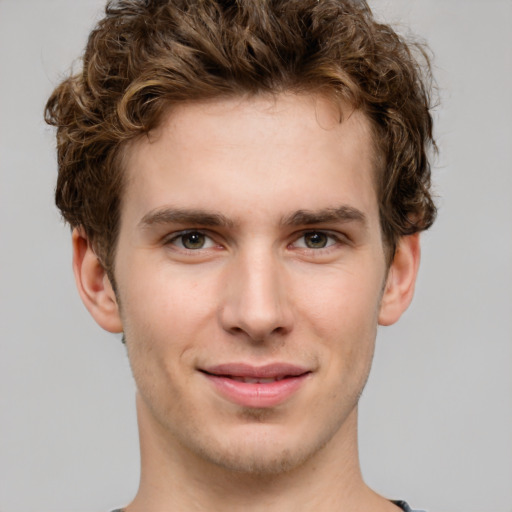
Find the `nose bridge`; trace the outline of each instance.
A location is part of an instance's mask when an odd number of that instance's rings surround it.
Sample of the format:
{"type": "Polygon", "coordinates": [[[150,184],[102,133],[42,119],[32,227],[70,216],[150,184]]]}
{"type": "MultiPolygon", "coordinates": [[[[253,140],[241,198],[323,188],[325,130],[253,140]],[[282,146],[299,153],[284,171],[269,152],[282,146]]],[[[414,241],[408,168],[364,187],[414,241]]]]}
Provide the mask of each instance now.
{"type": "Polygon", "coordinates": [[[233,333],[239,333],[243,332],[253,340],[261,341],[276,333],[283,334],[291,329],[291,316],[286,289],[286,282],[283,266],[279,257],[272,248],[251,243],[251,247],[239,251],[227,276],[225,301],[223,305],[222,322],[225,329],[233,333]]]}

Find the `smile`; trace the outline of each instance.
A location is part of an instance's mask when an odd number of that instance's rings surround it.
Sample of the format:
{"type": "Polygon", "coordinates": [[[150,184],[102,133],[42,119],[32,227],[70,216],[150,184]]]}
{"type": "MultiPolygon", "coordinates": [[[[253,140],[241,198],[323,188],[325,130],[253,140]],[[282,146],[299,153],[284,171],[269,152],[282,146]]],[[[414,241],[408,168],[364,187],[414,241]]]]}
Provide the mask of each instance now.
{"type": "Polygon", "coordinates": [[[273,364],[259,367],[238,363],[210,367],[201,371],[216,392],[223,398],[242,407],[261,408],[274,407],[283,403],[297,393],[311,374],[310,370],[297,366],[281,363],[273,364]]]}
{"type": "Polygon", "coordinates": [[[285,379],[287,377],[265,378],[249,378],[245,377],[229,376],[225,376],[239,382],[241,382],[253,384],[267,384],[285,379]]]}

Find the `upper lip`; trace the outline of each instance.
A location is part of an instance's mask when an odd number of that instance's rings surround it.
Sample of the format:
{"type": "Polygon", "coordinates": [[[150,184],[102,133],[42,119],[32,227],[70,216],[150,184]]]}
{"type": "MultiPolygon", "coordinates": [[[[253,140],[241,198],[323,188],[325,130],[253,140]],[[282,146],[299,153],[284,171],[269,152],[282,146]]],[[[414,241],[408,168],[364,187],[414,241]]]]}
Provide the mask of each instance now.
{"type": "Polygon", "coordinates": [[[217,376],[238,377],[244,378],[263,379],[273,378],[296,377],[312,371],[304,367],[288,363],[279,362],[258,366],[239,362],[241,363],[228,363],[205,367],[200,370],[206,373],[217,376]]]}

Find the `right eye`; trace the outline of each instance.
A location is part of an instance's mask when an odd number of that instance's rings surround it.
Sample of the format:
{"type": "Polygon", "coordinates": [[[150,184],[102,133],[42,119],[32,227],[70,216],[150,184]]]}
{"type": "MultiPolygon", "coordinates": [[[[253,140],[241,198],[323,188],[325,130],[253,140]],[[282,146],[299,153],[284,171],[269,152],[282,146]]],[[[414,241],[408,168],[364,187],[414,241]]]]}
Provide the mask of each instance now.
{"type": "Polygon", "coordinates": [[[207,249],[215,246],[214,241],[209,237],[203,233],[199,231],[190,231],[181,233],[172,238],[169,243],[174,245],[181,249],[190,250],[194,250],[207,249]]]}

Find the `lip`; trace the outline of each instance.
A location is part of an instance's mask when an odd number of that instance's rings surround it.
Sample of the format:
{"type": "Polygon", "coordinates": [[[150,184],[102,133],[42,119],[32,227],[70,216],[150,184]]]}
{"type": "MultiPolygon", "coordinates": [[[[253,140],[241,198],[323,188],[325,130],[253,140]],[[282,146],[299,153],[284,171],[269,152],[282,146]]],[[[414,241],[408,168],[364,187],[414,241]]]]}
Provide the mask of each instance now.
{"type": "Polygon", "coordinates": [[[311,370],[306,368],[286,363],[275,363],[262,366],[255,366],[243,363],[228,363],[200,369],[201,373],[205,376],[219,394],[228,400],[240,406],[254,408],[267,408],[274,407],[283,403],[298,391],[311,374],[311,370]],[[254,382],[262,379],[265,382],[254,382]],[[251,381],[247,383],[242,379],[251,381]]]}

